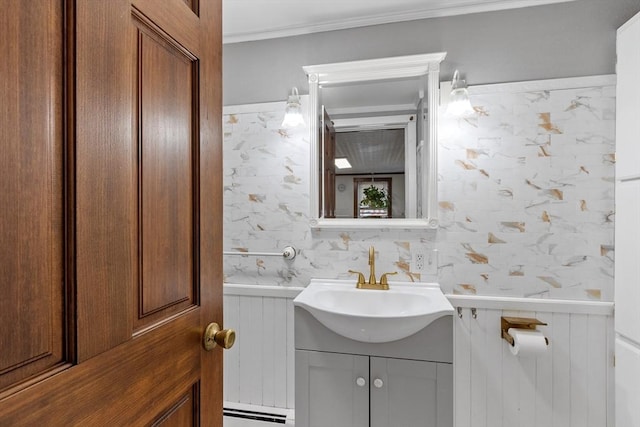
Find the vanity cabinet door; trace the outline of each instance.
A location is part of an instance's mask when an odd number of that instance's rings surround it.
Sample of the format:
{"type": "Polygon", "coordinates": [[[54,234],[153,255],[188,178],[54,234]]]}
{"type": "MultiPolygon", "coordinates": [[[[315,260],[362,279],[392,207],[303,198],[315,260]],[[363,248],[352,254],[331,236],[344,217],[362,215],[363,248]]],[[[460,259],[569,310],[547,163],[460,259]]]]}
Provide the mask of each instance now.
{"type": "Polygon", "coordinates": [[[371,427],[451,427],[453,423],[452,365],[448,364],[420,361],[371,357],[371,388],[370,403],[371,427]]]}
{"type": "Polygon", "coordinates": [[[295,402],[296,412],[296,427],[369,427],[369,357],[352,355],[300,350],[296,350],[296,398],[295,402]]]}

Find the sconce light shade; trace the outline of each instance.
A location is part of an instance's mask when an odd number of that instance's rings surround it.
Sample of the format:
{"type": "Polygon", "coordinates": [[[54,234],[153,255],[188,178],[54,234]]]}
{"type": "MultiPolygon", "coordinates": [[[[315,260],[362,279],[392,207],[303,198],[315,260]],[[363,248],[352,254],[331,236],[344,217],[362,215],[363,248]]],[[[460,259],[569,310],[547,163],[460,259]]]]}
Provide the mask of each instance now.
{"type": "Polygon", "coordinates": [[[285,110],[285,115],[284,119],[282,123],[282,127],[286,128],[290,128],[299,126],[304,125],[304,121],[301,108],[300,100],[297,88],[293,87],[287,101],[287,104],[285,110]]]}
{"type": "Polygon", "coordinates": [[[466,83],[464,80],[459,79],[459,74],[458,70],[455,70],[452,82],[452,88],[449,99],[449,103],[447,109],[447,114],[458,117],[467,116],[473,114],[474,112],[470,102],[469,95],[466,83]]]}

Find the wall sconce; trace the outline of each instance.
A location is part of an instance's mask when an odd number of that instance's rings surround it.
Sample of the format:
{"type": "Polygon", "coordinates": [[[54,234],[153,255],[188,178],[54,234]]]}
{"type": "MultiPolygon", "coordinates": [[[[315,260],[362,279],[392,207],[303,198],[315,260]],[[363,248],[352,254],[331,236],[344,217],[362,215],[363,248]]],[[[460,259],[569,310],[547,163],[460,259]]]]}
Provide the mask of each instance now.
{"type": "Polygon", "coordinates": [[[293,86],[291,93],[288,97],[287,104],[285,110],[285,115],[284,119],[282,123],[282,127],[286,128],[290,128],[300,126],[305,124],[303,117],[301,108],[300,99],[297,88],[293,86]]]}
{"type": "Polygon", "coordinates": [[[455,70],[451,85],[451,91],[449,97],[449,102],[447,108],[447,114],[453,116],[461,117],[470,115],[475,112],[472,107],[470,101],[467,86],[465,80],[459,79],[459,74],[458,70],[455,70]]]}

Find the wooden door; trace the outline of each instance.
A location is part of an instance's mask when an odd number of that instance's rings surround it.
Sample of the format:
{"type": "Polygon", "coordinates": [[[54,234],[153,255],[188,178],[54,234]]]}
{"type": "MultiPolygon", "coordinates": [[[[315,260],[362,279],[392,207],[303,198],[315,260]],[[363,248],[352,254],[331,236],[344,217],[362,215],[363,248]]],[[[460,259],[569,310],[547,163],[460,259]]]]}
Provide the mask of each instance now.
{"type": "Polygon", "coordinates": [[[336,144],[335,129],[329,115],[323,105],[322,136],[322,154],[321,158],[323,171],[321,175],[322,177],[320,196],[321,215],[325,218],[335,218],[335,146],[336,144]]]}
{"type": "Polygon", "coordinates": [[[3,0],[0,4],[0,53],[0,91],[3,107],[0,117],[0,274],[0,426],[53,426],[222,425],[222,358],[219,346],[208,353],[202,347],[202,333],[208,322],[222,322],[221,213],[221,0],[3,0]]]}

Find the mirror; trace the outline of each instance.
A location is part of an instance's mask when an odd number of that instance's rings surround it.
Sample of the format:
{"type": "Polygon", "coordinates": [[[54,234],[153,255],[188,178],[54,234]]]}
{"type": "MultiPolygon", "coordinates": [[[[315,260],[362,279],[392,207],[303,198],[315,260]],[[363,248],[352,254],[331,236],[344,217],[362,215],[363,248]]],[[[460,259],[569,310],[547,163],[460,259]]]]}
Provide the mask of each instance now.
{"type": "MultiPolygon", "coordinates": [[[[348,218],[417,218],[415,179],[409,178],[416,175],[416,128],[417,116],[415,111],[411,114],[388,116],[378,116],[353,119],[337,119],[332,121],[335,132],[335,203],[331,203],[324,197],[324,208],[332,208],[325,217],[341,219],[348,218]]],[[[327,106],[328,113],[333,111],[327,106]]],[[[321,145],[327,144],[321,140],[321,145]]]]}
{"type": "Polygon", "coordinates": [[[308,66],[303,67],[309,82],[309,110],[311,162],[311,217],[310,226],[316,229],[398,228],[406,229],[437,228],[437,135],[439,84],[439,65],[446,53],[428,54],[308,66]]]}

